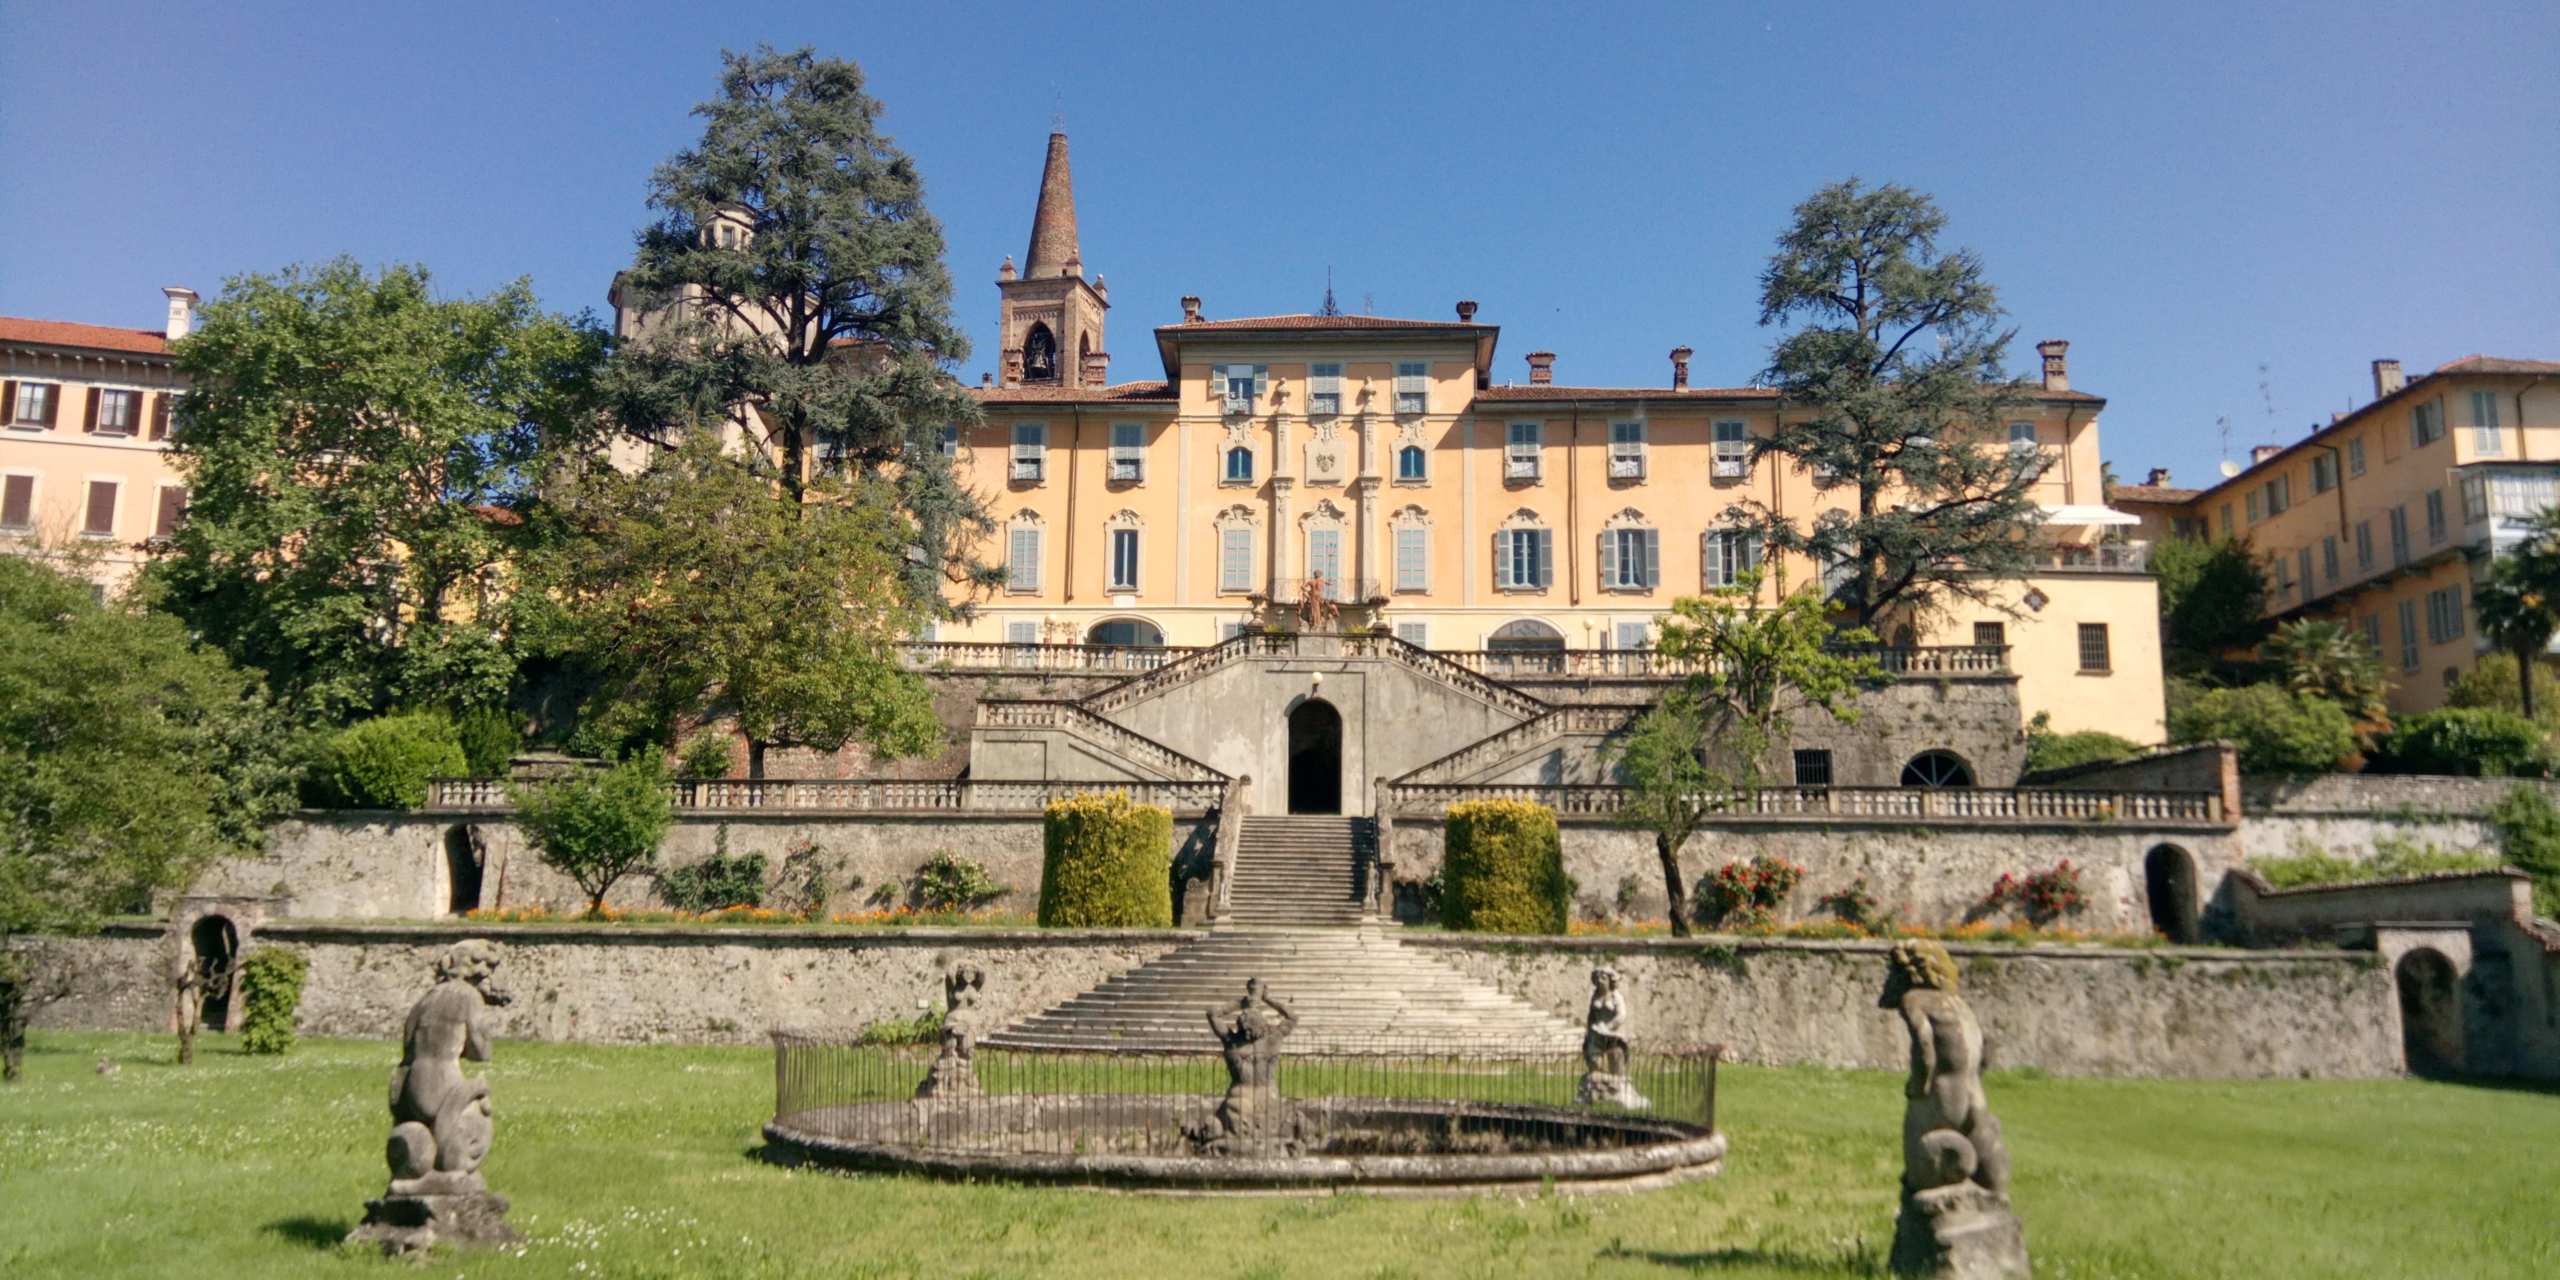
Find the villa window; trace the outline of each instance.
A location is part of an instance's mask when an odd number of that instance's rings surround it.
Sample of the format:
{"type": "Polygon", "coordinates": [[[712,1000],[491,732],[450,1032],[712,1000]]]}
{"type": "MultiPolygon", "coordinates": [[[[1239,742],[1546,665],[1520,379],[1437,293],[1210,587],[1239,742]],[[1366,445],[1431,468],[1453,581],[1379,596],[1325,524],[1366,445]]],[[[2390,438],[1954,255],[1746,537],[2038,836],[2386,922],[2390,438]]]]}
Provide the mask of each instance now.
{"type": "Polygon", "coordinates": [[[1037,525],[1017,524],[1009,531],[1007,566],[1007,590],[1015,592],[1035,592],[1040,589],[1043,545],[1043,532],[1037,525]]]}
{"type": "Polygon", "coordinates": [[[2311,488],[2315,495],[2328,492],[2337,486],[2337,460],[2335,456],[2327,453],[2315,453],[2310,462],[2311,488]]]}
{"type": "Polygon", "coordinates": [[[1552,565],[1552,532],[1546,529],[1520,528],[1500,531],[1494,534],[1494,557],[1497,590],[1546,590],[1551,583],[1552,565]]]}
{"type": "Polygon", "coordinates": [[[1229,413],[1249,413],[1268,390],[1268,365],[1220,365],[1213,383],[1222,388],[1225,411],[1229,413]]]}
{"type": "Polygon", "coordinates": [[[2270,518],[2284,513],[2290,507],[2290,475],[2276,475],[2265,483],[2265,514],[2270,518]]]}
{"type": "Polygon", "coordinates": [[[115,520],[120,488],[118,482],[109,480],[93,480],[88,483],[82,533],[85,537],[101,538],[112,537],[115,532],[115,520]]]}
{"type": "Polygon", "coordinates": [[[939,450],[944,458],[956,458],[959,449],[960,429],[957,425],[946,424],[941,430],[939,450]]]}
{"type": "Polygon", "coordinates": [[[1832,753],[1827,749],[1796,749],[1793,753],[1793,771],[1794,785],[1801,788],[1827,788],[1833,785],[1832,753]]]}
{"type": "Polygon", "coordinates": [[[1139,531],[1133,528],[1116,528],[1110,530],[1109,589],[1115,592],[1136,592],[1139,587],[1139,531]]]}
{"type": "Polygon", "coordinates": [[[2410,558],[2410,539],[2406,506],[2394,506],[2388,513],[2388,528],[2393,568],[2405,566],[2410,558]]]}
{"type": "Polygon", "coordinates": [[[2413,406],[2411,417],[2411,436],[2413,448],[2422,448],[2441,438],[2445,434],[2441,402],[2430,401],[2413,406]]]}
{"type": "Polygon", "coordinates": [[[1615,623],[1614,633],[1615,648],[1622,651],[1633,652],[1649,651],[1652,646],[1652,623],[1648,621],[1622,621],[1615,623]]]}
{"type": "Polygon", "coordinates": [[[2322,564],[2324,581],[2334,585],[2340,578],[2341,567],[2338,541],[2334,535],[2324,535],[2322,542],[2322,564]]]}
{"type": "Polygon", "coordinates": [[[135,433],[139,424],[141,393],[133,390],[94,388],[91,392],[89,429],[99,434],[130,435],[135,433]]]}
{"type": "Polygon", "coordinates": [[[1427,453],[1420,445],[1406,444],[1397,450],[1397,480],[1401,482],[1420,482],[1427,479],[1427,453]]]}
{"type": "Polygon", "coordinates": [[[2418,670],[2420,663],[2418,635],[2418,604],[2412,600],[2401,600],[2396,607],[2401,657],[2400,667],[2405,673],[2418,670]]]}
{"type": "Polygon", "coordinates": [[[1713,423],[1712,476],[1719,479],[1742,478],[1747,472],[1747,430],[1745,422],[1726,420],[1713,423]]]}
{"type": "Polygon", "coordinates": [[[1399,362],[1396,366],[1395,389],[1395,412],[1399,414],[1418,414],[1426,411],[1428,384],[1428,362],[1399,362]]]}
{"type": "Polygon", "coordinates": [[[2488,391],[2476,391],[2470,394],[2471,421],[2474,434],[2473,444],[2476,452],[2489,455],[2503,453],[2502,431],[2496,393],[2488,391]]]}
{"type": "Polygon", "coordinates": [[[1224,592],[1246,592],[1252,589],[1253,533],[1249,526],[1237,524],[1221,527],[1219,537],[1219,591],[1224,592]]]}
{"type": "Polygon", "coordinates": [[[1045,468],[1045,423],[1016,423],[1012,431],[1011,479],[1021,482],[1037,483],[1043,480],[1045,468]]]}
{"type": "Polygon", "coordinates": [[[2361,621],[2362,634],[2372,653],[2378,661],[2382,652],[2383,644],[2383,628],[2382,619],[2379,613],[2365,614],[2361,621]]]}
{"type": "Polygon", "coordinates": [[[1760,554],[1759,537],[1746,529],[1710,530],[1702,536],[1702,584],[1709,589],[1731,588],[1737,585],[1740,575],[1757,567],[1760,554]]]}
{"type": "Polygon", "coordinates": [[[2021,455],[2033,455],[2038,449],[2037,431],[2032,422],[2014,422],[2008,425],[2008,440],[2011,453],[2021,455]]]}
{"type": "Polygon", "coordinates": [[[1133,422],[1112,423],[1111,431],[1110,480],[1125,482],[1137,482],[1143,480],[1143,449],[1144,429],[1142,424],[1133,422]]]}
{"type": "Polygon", "coordinates": [[[1615,528],[1600,533],[1599,566],[1601,587],[1606,590],[1649,591],[1658,585],[1659,553],[1659,534],[1658,530],[1639,528],[1615,528]]]}
{"type": "Polygon", "coordinates": [[[16,532],[22,532],[32,527],[33,497],[36,477],[28,474],[11,474],[0,478],[0,529],[16,532]]]}
{"type": "Polygon", "coordinates": [[[1646,473],[1646,431],[1644,422],[1612,422],[1610,429],[1609,475],[1611,479],[1642,479],[1646,473]]]}
{"type": "Polygon", "coordinates": [[[2101,623],[2080,623],[2078,627],[2078,646],[2079,668],[2080,672],[2102,674],[2111,670],[2110,642],[2108,625],[2101,623]]]}
{"type": "Polygon", "coordinates": [[[2465,623],[2460,586],[2453,586],[2428,592],[2426,598],[2427,634],[2430,642],[2440,644],[2459,639],[2465,634],[2465,623]]]}
{"type": "Polygon", "coordinates": [[[2369,572],[2374,566],[2374,545],[2369,521],[2360,521],[2354,527],[2355,555],[2358,572],[2369,572]]]}
{"type": "Polygon", "coordinates": [[[1225,452],[1222,484],[1251,484],[1254,479],[1254,456],[1251,447],[1239,444],[1231,447],[1225,452]]]}
{"type": "Polygon", "coordinates": [[[184,519],[187,491],[183,486],[163,485],[158,489],[158,500],[153,537],[163,539],[172,536],[184,519]]]}
{"type": "Polygon", "coordinates": [[[2312,570],[2312,550],[2306,546],[2297,551],[2297,568],[2303,600],[2307,603],[2312,597],[2314,586],[2312,570]]]}
{"type": "Polygon", "coordinates": [[[2431,544],[2443,542],[2447,533],[2447,519],[2443,491],[2438,489],[2425,493],[2424,502],[2428,538],[2431,544]]]}
{"type": "Polygon", "coordinates": [[[15,392],[7,397],[10,424],[29,429],[39,429],[53,425],[59,397],[59,387],[54,384],[31,382],[18,382],[13,384],[15,392]]]}
{"type": "Polygon", "coordinates": [[[1542,457],[1543,423],[1531,421],[1509,423],[1505,461],[1505,479],[1510,480],[1534,480],[1539,476],[1542,457]]]}
{"type": "Polygon", "coordinates": [[[1973,624],[1973,645],[1979,648],[2006,648],[2005,623],[2000,621],[1978,621],[1973,624]]]}
{"type": "Polygon", "coordinates": [[[1316,416],[1337,414],[1341,411],[1342,365],[1338,363],[1315,363],[1310,365],[1307,413],[1316,416]]]}
{"type": "Polygon", "coordinates": [[[1336,602],[1348,602],[1350,594],[1342,572],[1342,531],[1332,527],[1318,527],[1307,530],[1307,572],[1310,579],[1320,578],[1325,585],[1325,597],[1336,602]]]}
{"type": "Polygon", "coordinates": [[[2364,439],[2357,437],[2346,442],[2347,474],[2351,477],[2358,477],[2365,474],[2367,467],[2364,439]]]}
{"type": "Polygon", "coordinates": [[[2262,489],[2252,489],[2244,494],[2248,522],[2253,525],[2264,519],[2263,493],[2262,489]]]}
{"type": "Polygon", "coordinates": [[[1396,622],[1393,627],[1394,638],[1418,648],[1428,648],[1428,624],[1423,622],[1396,622]]]}
{"type": "Polygon", "coordinates": [[[1428,530],[1415,524],[1396,528],[1393,542],[1394,554],[1395,591],[1420,593],[1428,591],[1428,530]]]}

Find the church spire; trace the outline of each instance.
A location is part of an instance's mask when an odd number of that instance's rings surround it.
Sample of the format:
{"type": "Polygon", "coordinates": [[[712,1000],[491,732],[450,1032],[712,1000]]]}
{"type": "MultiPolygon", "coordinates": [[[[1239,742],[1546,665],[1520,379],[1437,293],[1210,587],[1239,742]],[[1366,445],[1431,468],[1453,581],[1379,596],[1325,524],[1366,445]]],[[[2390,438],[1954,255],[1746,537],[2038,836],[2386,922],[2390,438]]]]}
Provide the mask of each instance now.
{"type": "Polygon", "coordinates": [[[1046,158],[1023,275],[1024,279],[1038,279],[1068,274],[1081,265],[1076,216],[1065,133],[1053,132],[1049,137],[1046,158]]]}

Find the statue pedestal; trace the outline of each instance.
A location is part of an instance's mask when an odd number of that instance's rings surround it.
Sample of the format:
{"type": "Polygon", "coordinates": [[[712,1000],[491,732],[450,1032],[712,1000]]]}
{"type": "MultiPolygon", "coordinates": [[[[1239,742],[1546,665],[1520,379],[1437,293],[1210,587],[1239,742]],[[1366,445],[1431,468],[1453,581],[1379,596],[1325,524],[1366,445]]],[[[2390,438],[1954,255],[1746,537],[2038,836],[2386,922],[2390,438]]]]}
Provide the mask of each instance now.
{"type": "Polygon", "coordinates": [[[1582,1105],[1608,1105],[1633,1110],[1647,1109],[1651,1105],[1648,1099],[1636,1089],[1627,1076],[1594,1071],[1586,1073],[1581,1079],[1577,1091],[1577,1104],[1582,1105]]]}
{"type": "Polygon", "coordinates": [[[919,1099],[940,1098],[972,1098],[980,1096],[982,1091],[971,1060],[947,1053],[937,1057],[931,1066],[928,1075],[918,1086],[914,1096],[919,1099]]]}
{"type": "Polygon", "coordinates": [[[1941,1280],[2024,1280],[2032,1274],[2021,1226],[2005,1197],[1971,1181],[1903,1195],[1890,1259],[1891,1269],[1898,1276],[1931,1277],[1941,1280]]]}
{"type": "Polygon", "coordinates": [[[391,1194],[367,1202],[365,1219],[347,1238],[348,1243],[377,1243],[387,1255],[399,1255],[422,1251],[438,1244],[463,1247],[512,1243],[520,1238],[504,1218],[510,1206],[506,1197],[481,1190],[454,1194],[391,1194]]]}

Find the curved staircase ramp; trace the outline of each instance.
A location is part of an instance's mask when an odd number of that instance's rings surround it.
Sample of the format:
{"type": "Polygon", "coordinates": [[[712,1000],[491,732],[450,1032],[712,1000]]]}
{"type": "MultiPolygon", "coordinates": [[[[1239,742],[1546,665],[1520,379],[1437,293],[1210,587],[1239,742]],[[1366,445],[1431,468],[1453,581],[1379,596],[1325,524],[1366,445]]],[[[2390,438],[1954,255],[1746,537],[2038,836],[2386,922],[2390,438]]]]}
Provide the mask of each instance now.
{"type": "Polygon", "coordinates": [[[1393,636],[1370,634],[1305,634],[1281,632],[1240,635],[1099,691],[1082,700],[1081,705],[1106,715],[1198,680],[1237,661],[1255,657],[1383,658],[1500,710],[1525,719],[1546,713],[1550,704],[1525,691],[1393,636]]]}
{"type": "Polygon", "coordinates": [[[1146,735],[1139,734],[1077,703],[1060,701],[982,699],[977,705],[975,729],[1039,729],[1063,733],[1142,774],[1152,774],[1164,781],[1226,783],[1229,776],[1146,735]]]}
{"type": "Polygon", "coordinates": [[[1370,929],[1221,930],[1189,943],[985,1039],[990,1047],[1101,1052],[1207,1052],[1219,1047],[1206,1022],[1209,1008],[1235,1004],[1248,978],[1262,977],[1268,990],[1300,1019],[1283,1052],[1376,1048],[1382,1043],[1493,1045],[1536,1051],[1568,1051],[1581,1044],[1580,1027],[1370,929]]]}
{"type": "Polygon", "coordinates": [[[1606,737],[1623,732],[1647,709],[1643,707],[1607,705],[1567,705],[1553,708],[1535,718],[1480,739],[1391,780],[1393,784],[1469,783],[1491,771],[1570,736],[1606,737]]]}
{"type": "Polygon", "coordinates": [[[1326,815],[1248,815],[1241,824],[1222,923],[1245,925],[1346,925],[1359,923],[1363,913],[1362,877],[1376,858],[1375,825],[1367,819],[1326,815]]]}

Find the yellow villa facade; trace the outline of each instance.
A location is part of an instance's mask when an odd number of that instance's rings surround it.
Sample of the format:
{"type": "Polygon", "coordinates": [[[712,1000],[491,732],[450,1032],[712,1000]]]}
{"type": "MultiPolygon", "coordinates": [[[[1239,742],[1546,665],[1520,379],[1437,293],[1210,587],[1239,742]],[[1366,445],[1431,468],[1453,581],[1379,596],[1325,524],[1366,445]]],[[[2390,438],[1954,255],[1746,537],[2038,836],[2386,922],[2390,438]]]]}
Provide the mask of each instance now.
{"type": "MultiPolygon", "coordinates": [[[[1297,604],[1313,579],[1349,622],[1381,626],[1421,647],[1483,655],[1475,661],[1589,666],[1638,661],[1674,599],[1727,588],[1757,552],[1726,512],[1750,502],[1803,521],[1848,497],[1792,464],[1749,456],[1786,411],[1773,390],[1692,386],[1689,348],[1674,349],[1661,387],[1579,387],[1556,380],[1553,353],[1529,353],[1523,383],[1496,380],[1497,329],[1460,301],[1449,320],[1303,315],[1214,320],[1189,296],[1178,321],[1155,328],[1145,380],[1111,382],[1103,280],[1082,275],[1063,137],[1053,137],[1027,262],[999,270],[1002,375],[980,389],[985,421],[948,442],[964,478],[985,499],[996,526],[981,556],[1005,567],[1004,583],[937,639],[1017,644],[1212,645],[1297,604]]],[[[2042,456],[2047,568],[1984,605],[1957,603],[1889,638],[1897,645],[1946,649],[1930,661],[2005,663],[2017,673],[2024,714],[2047,713],[2057,730],[2104,729],[2144,743],[2161,741],[2163,693],[2154,586],[2139,545],[2118,534],[2135,520],[2106,507],[2100,489],[2099,398],[2069,387],[2065,342],[2046,342],[2041,390],[2007,430],[2008,446],[2042,456]]],[[[1774,565],[1800,586],[1815,568],[1774,565]]]]}
{"type": "Polygon", "coordinates": [[[2266,570],[2268,619],[2324,618],[2354,627],[2375,647],[2394,685],[2393,710],[2408,715],[2442,706],[2452,684],[2491,648],[2477,627],[2471,589],[2499,549],[2520,539],[2525,518],[2560,504],[2560,362],[2471,356],[2410,379],[2395,359],[2373,362],[2373,400],[2291,444],[2258,447],[2248,468],[2183,502],[2183,528],[2246,540],[2266,570]]]}

